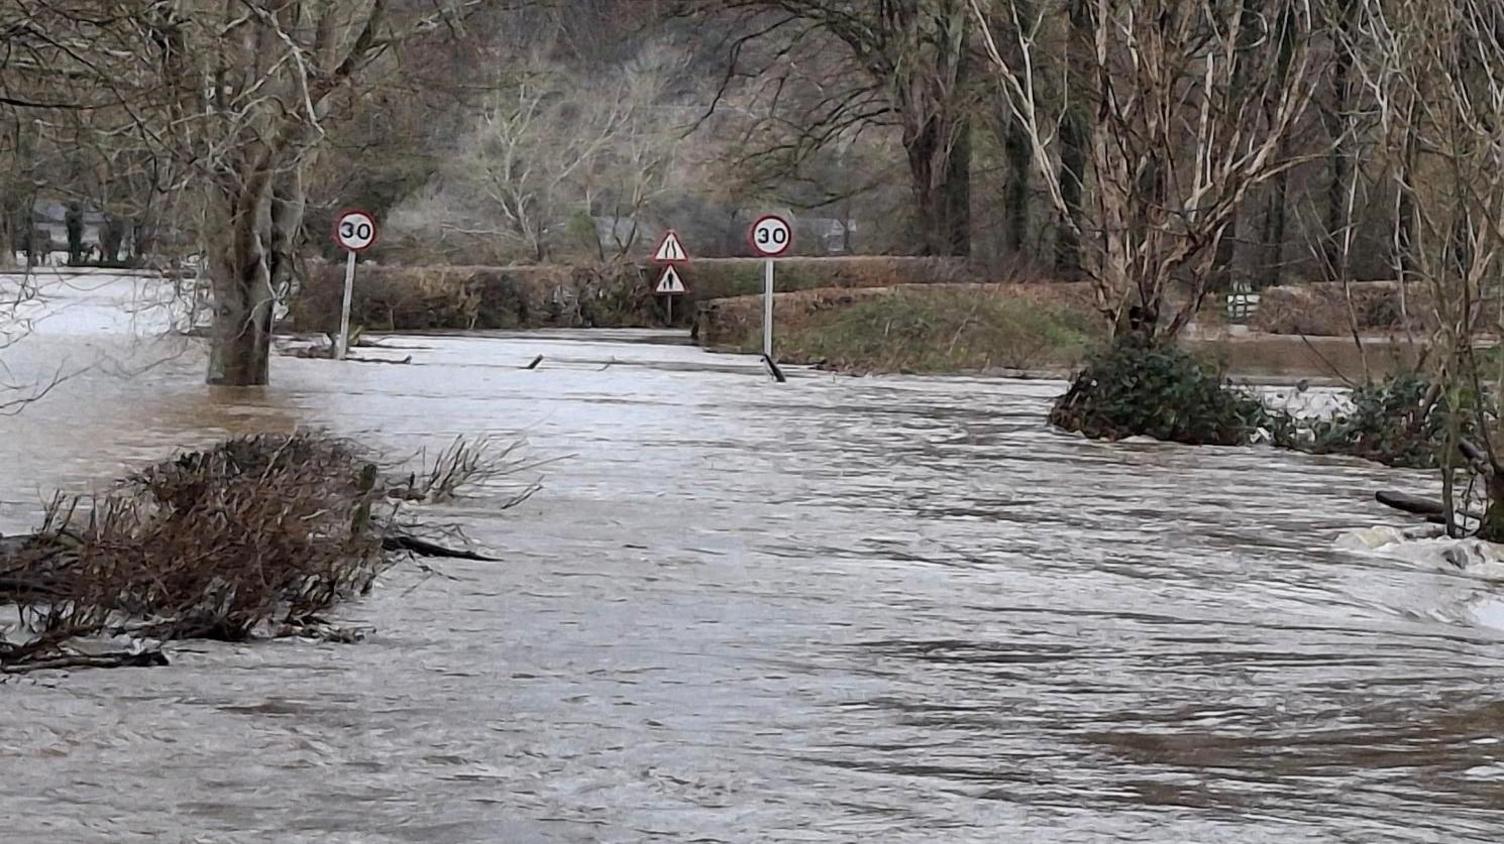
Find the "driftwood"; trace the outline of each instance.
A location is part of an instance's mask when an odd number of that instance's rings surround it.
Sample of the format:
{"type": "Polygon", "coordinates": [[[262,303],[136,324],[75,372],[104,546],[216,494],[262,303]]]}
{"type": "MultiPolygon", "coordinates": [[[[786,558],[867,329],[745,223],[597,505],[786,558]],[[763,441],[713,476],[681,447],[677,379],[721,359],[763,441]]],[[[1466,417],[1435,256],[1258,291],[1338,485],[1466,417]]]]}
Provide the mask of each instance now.
{"type": "Polygon", "coordinates": [[[0,663],[0,674],[18,674],[41,670],[85,668],[155,667],[169,665],[168,657],[159,650],[150,650],[96,654],[63,654],[35,659],[17,663],[0,663]]]}
{"type": "Polygon", "coordinates": [[[420,556],[431,557],[443,557],[468,560],[492,562],[502,562],[497,558],[489,557],[470,551],[448,548],[420,538],[405,534],[389,534],[383,538],[383,549],[390,551],[406,551],[420,556]]]}
{"type": "MultiPolygon", "coordinates": [[[[1423,517],[1428,523],[1442,525],[1448,524],[1445,505],[1440,501],[1397,491],[1380,491],[1375,494],[1376,500],[1380,503],[1402,512],[1423,517]]],[[[1470,511],[1461,511],[1457,515],[1471,519],[1481,519],[1483,515],[1470,511]]]]}
{"type": "Polygon", "coordinates": [[[1446,524],[1446,512],[1443,502],[1395,491],[1380,491],[1375,494],[1376,500],[1382,504],[1409,514],[1425,517],[1428,522],[1446,524]]]}

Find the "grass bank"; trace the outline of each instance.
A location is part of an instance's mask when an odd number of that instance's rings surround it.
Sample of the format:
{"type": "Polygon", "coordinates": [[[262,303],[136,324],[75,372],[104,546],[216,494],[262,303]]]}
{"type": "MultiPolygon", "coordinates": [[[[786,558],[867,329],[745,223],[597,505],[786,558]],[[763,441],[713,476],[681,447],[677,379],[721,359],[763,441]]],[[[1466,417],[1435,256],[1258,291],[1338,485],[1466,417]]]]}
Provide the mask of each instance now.
{"type": "MultiPolygon", "coordinates": [[[[1068,367],[1075,365],[1101,332],[1100,320],[1090,310],[1089,290],[1081,285],[1020,285],[938,284],[847,290],[820,290],[781,294],[775,298],[777,358],[787,363],[820,365],[837,371],[937,373],[941,372],[1068,367]]],[[[751,296],[703,303],[697,328],[699,339],[706,346],[724,351],[757,352],[761,349],[761,297],[751,296]]]]}

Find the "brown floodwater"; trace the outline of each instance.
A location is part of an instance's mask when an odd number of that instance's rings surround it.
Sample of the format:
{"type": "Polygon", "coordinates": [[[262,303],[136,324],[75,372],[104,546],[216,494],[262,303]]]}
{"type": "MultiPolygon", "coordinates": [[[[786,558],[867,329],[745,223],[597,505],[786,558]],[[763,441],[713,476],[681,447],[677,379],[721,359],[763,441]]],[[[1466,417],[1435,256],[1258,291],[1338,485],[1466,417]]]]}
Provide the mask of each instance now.
{"type": "Polygon", "coordinates": [[[1492,584],[1469,574],[1335,548],[1343,531],[1393,522],[1370,500],[1373,489],[1429,482],[1367,464],[1260,450],[1096,443],[1050,431],[1042,420],[1059,383],[950,378],[842,378],[798,370],[786,386],[769,383],[754,359],[715,355],[635,331],[392,338],[379,355],[414,360],[403,366],[277,358],[270,389],[216,392],[201,385],[202,350],[181,341],[128,341],[126,327],[83,307],[2,353],[12,382],[89,367],[0,427],[0,533],[25,529],[48,489],[85,491],[169,451],[237,432],[322,426],[401,456],[464,433],[526,439],[526,456],[558,461],[429,514],[463,528],[505,563],[440,562],[441,577],[399,567],[341,620],[376,628],[364,643],[176,644],[170,667],[31,676],[0,685],[3,839],[21,842],[146,841],[468,842],[473,841],[1049,841],[1258,842],[1499,841],[1504,832],[1504,632],[1485,623],[1492,584]],[[517,483],[538,475],[544,489],[516,510],[499,509],[517,483]]]}

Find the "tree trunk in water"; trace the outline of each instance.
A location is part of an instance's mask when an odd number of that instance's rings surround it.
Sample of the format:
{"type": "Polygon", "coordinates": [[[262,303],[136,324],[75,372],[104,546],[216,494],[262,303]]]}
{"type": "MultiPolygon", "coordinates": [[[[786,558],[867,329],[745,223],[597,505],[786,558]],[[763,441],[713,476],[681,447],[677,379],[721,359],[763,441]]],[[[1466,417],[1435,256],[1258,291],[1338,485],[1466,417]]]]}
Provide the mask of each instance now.
{"type": "Polygon", "coordinates": [[[215,319],[208,383],[225,386],[259,386],[268,384],[273,297],[266,273],[266,266],[259,252],[248,256],[237,250],[231,250],[232,254],[223,256],[216,263],[214,283],[215,319]]]}
{"type": "Polygon", "coordinates": [[[1493,543],[1504,543],[1504,473],[1500,473],[1496,468],[1495,472],[1488,478],[1488,505],[1477,534],[1477,538],[1493,543]]]}
{"type": "Polygon", "coordinates": [[[1008,251],[1016,255],[1023,252],[1028,227],[1032,146],[1024,128],[1018,120],[1010,118],[1004,139],[1005,155],[1007,162],[1007,179],[1005,199],[1006,223],[1005,243],[1008,251]]]}
{"type": "Polygon", "coordinates": [[[259,386],[268,383],[274,297],[272,282],[272,175],[268,172],[252,173],[248,179],[222,188],[222,197],[229,208],[224,233],[210,242],[213,255],[212,286],[215,307],[208,384],[228,386],[259,386]]]}

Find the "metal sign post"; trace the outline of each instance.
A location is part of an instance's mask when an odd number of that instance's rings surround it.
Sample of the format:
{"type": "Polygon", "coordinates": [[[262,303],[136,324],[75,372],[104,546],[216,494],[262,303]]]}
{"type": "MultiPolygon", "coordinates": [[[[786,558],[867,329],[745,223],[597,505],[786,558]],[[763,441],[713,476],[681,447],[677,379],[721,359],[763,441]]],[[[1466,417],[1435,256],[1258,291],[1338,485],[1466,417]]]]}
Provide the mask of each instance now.
{"type": "Polygon", "coordinates": [[[347,257],[339,333],[335,340],[335,360],[345,360],[348,352],[349,326],[353,295],[353,286],[357,253],[364,251],[374,245],[379,234],[373,214],[357,209],[349,209],[342,212],[336,217],[333,234],[333,241],[347,252],[347,257]]]}
{"type": "Polygon", "coordinates": [[[349,324],[352,305],[354,279],[357,253],[351,249],[347,253],[340,326],[335,345],[335,360],[345,360],[348,350],[349,324]]]}
{"type": "Polygon", "coordinates": [[[764,264],[764,331],[763,354],[771,360],[773,353],[774,294],[774,262],[772,258],[767,258],[764,264]]]}
{"type": "Polygon", "coordinates": [[[776,215],[764,215],[754,222],[749,232],[749,242],[755,252],[765,257],[764,274],[764,333],[763,353],[767,364],[777,372],[773,356],[774,295],[774,259],[788,251],[793,242],[792,228],[786,220],[776,215]]]}
{"type": "Polygon", "coordinates": [[[675,296],[685,294],[687,290],[674,265],[670,264],[664,270],[655,288],[656,293],[665,296],[667,312],[667,321],[671,327],[673,310],[672,303],[675,296]]]}

